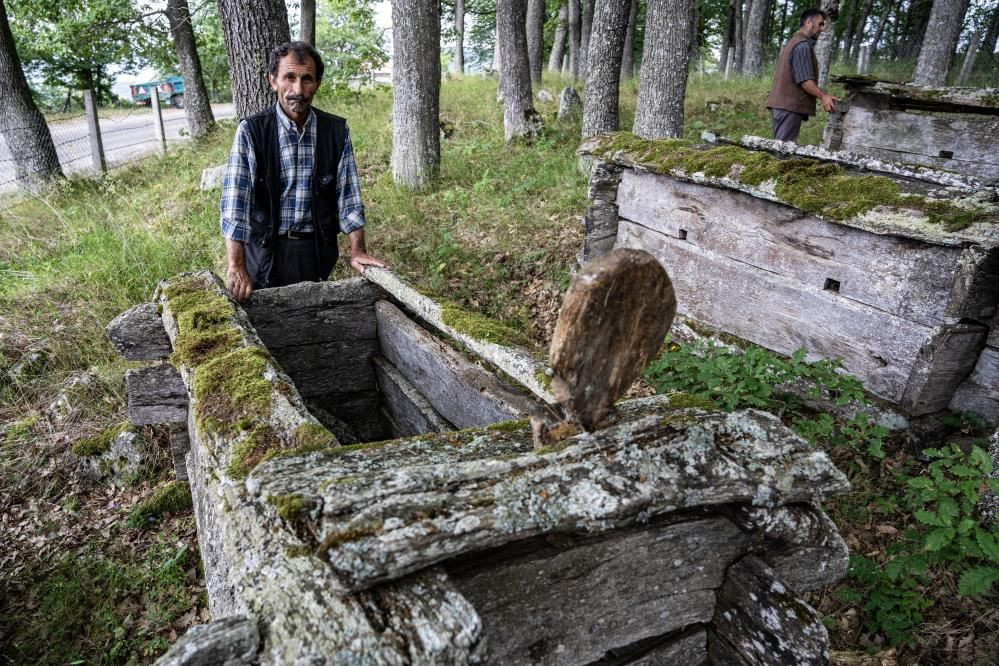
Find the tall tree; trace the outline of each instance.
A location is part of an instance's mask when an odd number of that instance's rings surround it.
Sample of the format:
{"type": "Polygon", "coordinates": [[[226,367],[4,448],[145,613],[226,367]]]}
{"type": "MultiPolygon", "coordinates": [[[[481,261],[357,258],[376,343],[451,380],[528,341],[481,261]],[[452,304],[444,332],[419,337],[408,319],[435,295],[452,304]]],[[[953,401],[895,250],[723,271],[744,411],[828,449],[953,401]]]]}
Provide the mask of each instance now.
{"type": "Polygon", "coordinates": [[[819,68],[817,85],[824,89],[827,84],[835,39],[836,27],[838,19],[838,0],[821,0],[820,9],[826,14],[826,27],[817,40],[815,48],[815,54],[819,68]]]}
{"type": "Polygon", "coordinates": [[[568,4],[569,46],[569,62],[570,76],[574,79],[578,78],[580,74],[580,68],[581,28],[580,21],[581,17],[580,12],[580,0],[569,0],[568,4]]]}
{"type": "Polygon", "coordinates": [[[726,11],[723,27],[721,46],[719,54],[719,72],[725,72],[729,59],[734,52],[735,26],[735,0],[729,0],[726,11]]]}
{"type": "Polygon", "coordinates": [[[0,130],[10,150],[17,180],[22,184],[30,186],[50,178],[63,175],[47,123],[34,102],[18,56],[3,0],[0,0],[0,130]]]}
{"type": "Polygon", "coordinates": [[[744,44],[744,51],[742,67],[742,75],[757,77],[762,76],[763,66],[763,55],[764,23],[767,10],[769,5],[768,0],[753,0],[751,6],[745,31],[744,44]]]}
{"type": "Polygon", "coordinates": [[[732,69],[736,72],[741,72],[744,53],[745,16],[746,17],[745,9],[752,0],[736,0],[735,13],[735,31],[734,54],[732,57],[732,69]]]}
{"type": "Polygon", "coordinates": [[[503,68],[500,83],[504,109],[504,135],[507,142],[519,137],[534,138],[540,130],[541,118],[533,107],[532,91],[527,53],[526,22],[527,0],[501,0],[497,5],[497,37],[503,68]]]}
{"type": "Polygon", "coordinates": [[[545,10],[545,0],[528,0],[526,23],[526,35],[530,75],[533,82],[540,86],[543,66],[545,10]]]}
{"type": "Polygon", "coordinates": [[[933,5],[933,0],[910,0],[908,9],[905,13],[905,20],[900,35],[896,56],[901,59],[909,59],[918,57],[928,27],[933,5]]]}
{"type": "Polygon", "coordinates": [[[549,57],[548,70],[555,72],[561,71],[566,49],[568,29],[568,4],[563,0],[560,5],[556,26],[553,38],[553,43],[549,57]]]}
{"type": "Polygon", "coordinates": [[[455,0],[455,15],[454,19],[455,37],[455,43],[453,61],[453,70],[460,75],[464,73],[465,69],[464,46],[465,20],[465,5],[464,0],[455,0]]]}
{"type": "Polygon", "coordinates": [[[885,27],[892,12],[895,0],[886,0],[884,7],[882,7],[882,13],[876,28],[875,33],[870,44],[871,47],[870,56],[873,59],[883,35],[885,27]]]}
{"type": "Polygon", "coordinates": [[[873,4],[873,0],[864,0],[863,4],[860,8],[860,12],[855,27],[851,48],[846,51],[847,59],[852,62],[856,60],[859,55],[859,50],[862,44],[866,25],[872,9],[873,4]]]}
{"type": "Polygon", "coordinates": [[[968,6],[968,0],[934,0],[929,22],[934,28],[926,31],[913,77],[913,82],[918,85],[933,86],[944,86],[968,6]]]}
{"type": "Polygon", "coordinates": [[[440,12],[438,0],[394,0],[392,4],[393,52],[393,132],[392,165],[394,181],[398,184],[417,189],[425,188],[432,184],[439,174],[440,154],[439,100],[440,92],[440,12]]]}
{"type": "Polygon", "coordinates": [[[215,123],[203,77],[200,59],[196,45],[194,32],[187,0],[167,0],[166,13],[184,85],[184,105],[188,128],[192,138],[199,139],[207,135],[215,123]]]}
{"type": "Polygon", "coordinates": [[[843,52],[842,56],[844,60],[849,60],[849,55],[852,48],[857,14],[859,10],[858,4],[858,0],[849,0],[848,8],[844,18],[845,24],[842,24],[843,52]]]}
{"type": "Polygon", "coordinates": [[[635,73],[634,61],[635,41],[635,36],[637,20],[638,0],[631,0],[629,16],[621,60],[621,78],[626,79],[633,78],[635,73]]]}
{"type": "Polygon", "coordinates": [[[582,14],[580,27],[581,33],[580,58],[579,65],[579,76],[585,80],[588,63],[588,59],[590,40],[592,31],[595,0],[582,0],[581,5],[582,14]]]}
{"type": "Polygon", "coordinates": [[[315,46],[316,40],[316,0],[301,0],[300,13],[300,21],[299,40],[315,46]]]}
{"type": "Polygon", "coordinates": [[[619,127],[619,90],[622,56],[632,2],[628,0],[596,0],[594,14],[591,47],[589,51],[582,124],[582,136],[586,137],[607,131],[616,131],[619,127]]]}
{"type": "Polygon", "coordinates": [[[682,136],[683,120],[683,104],[689,69],[691,26],[693,15],[693,0],[649,0],[647,14],[644,52],[641,65],[640,82],[634,124],[634,133],[644,138],[666,138],[682,136]]]}
{"type": "Polygon", "coordinates": [[[276,98],[267,80],[267,60],[269,52],[276,46],[290,40],[290,32],[284,0],[255,0],[251,3],[247,0],[217,0],[225,44],[232,77],[233,99],[237,118],[243,119],[275,104],[276,98]]]}
{"type": "Polygon", "coordinates": [[[999,3],[997,3],[992,11],[991,18],[989,22],[988,27],[979,50],[989,58],[993,58],[999,36],[999,3]]]}

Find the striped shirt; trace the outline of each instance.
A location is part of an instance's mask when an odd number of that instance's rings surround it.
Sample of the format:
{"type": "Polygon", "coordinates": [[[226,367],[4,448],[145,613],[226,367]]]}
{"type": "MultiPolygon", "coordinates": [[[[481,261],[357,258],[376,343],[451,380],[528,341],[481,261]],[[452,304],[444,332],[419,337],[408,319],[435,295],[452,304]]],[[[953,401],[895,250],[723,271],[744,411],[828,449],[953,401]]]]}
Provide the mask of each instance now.
{"type": "MultiPolygon", "coordinates": [[[[311,207],[317,124],[315,113],[311,111],[301,132],[277,104],[275,108],[278,120],[280,166],[280,221],[278,233],[285,233],[290,230],[308,232],[313,230],[311,207]]],[[[220,224],[223,237],[245,243],[249,237],[249,216],[252,204],[252,186],[256,172],[256,158],[247,124],[244,120],[239,125],[235,134],[223,183],[220,205],[220,224]]],[[[348,131],[339,161],[337,177],[337,190],[340,231],[348,234],[364,226],[364,209],[360,192],[360,184],[348,131]]]]}
{"type": "Polygon", "coordinates": [[[817,76],[813,66],[812,55],[812,50],[816,41],[809,39],[804,39],[796,45],[792,51],[790,59],[790,64],[795,81],[798,85],[807,80],[817,81],[817,76]]]}

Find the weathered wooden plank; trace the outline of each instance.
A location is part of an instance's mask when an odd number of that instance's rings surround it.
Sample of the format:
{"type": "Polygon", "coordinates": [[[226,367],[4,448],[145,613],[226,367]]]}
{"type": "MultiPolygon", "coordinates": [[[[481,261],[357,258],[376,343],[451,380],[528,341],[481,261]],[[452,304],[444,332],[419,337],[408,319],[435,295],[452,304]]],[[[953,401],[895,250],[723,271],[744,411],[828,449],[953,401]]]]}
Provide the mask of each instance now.
{"type": "Polygon", "coordinates": [[[548,532],[599,532],[686,507],[752,502],[765,506],[816,499],[845,490],[849,485],[823,452],[812,449],[768,414],[753,411],[707,415],[690,412],[665,416],[668,400],[641,402],[643,417],[631,415],[622,403],[622,423],[599,431],[573,436],[556,446],[534,452],[529,427],[469,430],[395,441],[376,446],[299,458],[272,459],[251,475],[263,496],[300,495],[322,505],[323,512],[316,535],[316,546],[340,580],[340,590],[362,589],[450,558],[548,532]]]}
{"type": "Polygon", "coordinates": [[[800,348],[808,349],[811,358],[841,358],[847,370],[861,378],[872,392],[896,402],[901,396],[919,350],[931,330],[917,323],[886,313],[812,285],[799,285],[754,267],[702,249],[695,244],[675,239],[622,219],[617,246],[645,249],[659,258],[670,275],[678,300],[678,312],[768,348],[788,355],[800,348]]]}
{"type": "MultiPolygon", "coordinates": [[[[754,556],[747,556],[731,567],[723,584],[719,589],[712,630],[718,638],[732,648],[743,664],[829,664],[828,635],[816,611],[793,595],[776,577],[774,571],[754,556]]],[[[712,650],[715,646],[709,641],[709,658],[714,663],[732,663],[729,655],[722,651],[717,662],[712,650]]]]}
{"type": "Polygon", "coordinates": [[[376,305],[379,339],[384,356],[419,390],[442,416],[459,428],[480,426],[527,415],[536,405],[531,399],[517,391],[514,387],[502,384],[494,375],[468,361],[416,324],[388,301],[379,301],[376,305]]]}
{"type": "Polygon", "coordinates": [[[459,567],[444,566],[456,588],[474,605],[483,623],[489,663],[581,664],[601,660],[610,646],[625,646],[699,622],[709,621],[714,613],[714,590],[720,586],[728,566],[742,555],[746,539],[739,529],[723,518],[618,531],[599,539],[565,539],[555,547],[548,547],[512,558],[506,553],[487,553],[478,558],[479,565],[464,563],[459,567]]]}
{"type": "Polygon", "coordinates": [[[127,360],[159,360],[167,358],[173,350],[163,325],[162,319],[155,303],[142,303],[130,308],[111,321],[106,328],[106,332],[115,349],[127,360]]]}
{"type": "Polygon", "coordinates": [[[968,247],[962,253],[958,262],[956,277],[948,302],[947,316],[957,318],[970,318],[980,321],[995,317],[999,308],[999,249],[995,248],[968,247]]]}
{"type": "Polygon", "coordinates": [[[360,338],[289,347],[269,348],[275,359],[293,380],[303,396],[308,397],[334,392],[347,392],[371,390],[375,387],[375,378],[372,360],[380,348],[377,338],[360,338]]]}
{"type": "Polygon", "coordinates": [[[900,106],[912,108],[932,108],[940,111],[989,114],[999,115],[999,88],[943,87],[922,86],[886,81],[875,81],[867,77],[838,76],[833,78],[833,82],[842,83],[857,97],[869,98],[873,102],[889,103],[900,106]]]}
{"type": "Polygon", "coordinates": [[[956,324],[939,327],[921,349],[915,363],[900,404],[910,414],[915,416],[931,413],[946,408],[953,396],[956,389],[978,363],[979,354],[984,347],[988,329],[984,325],[972,324],[956,324]]]}
{"type": "Polygon", "coordinates": [[[136,425],[142,425],[177,422],[187,422],[189,397],[185,384],[174,366],[164,364],[126,371],[125,378],[128,397],[128,410],[129,420],[136,425]]]}
{"type": "Polygon", "coordinates": [[[872,110],[853,104],[841,120],[842,134],[840,149],[873,155],[902,162],[912,162],[987,178],[999,178],[999,118],[985,118],[925,115],[891,110],[872,110]]]}
{"type": "Polygon", "coordinates": [[[222,618],[207,624],[193,626],[164,654],[155,661],[156,666],[215,666],[222,663],[228,666],[249,666],[257,661],[257,655],[260,645],[260,636],[255,622],[243,616],[222,618]]]}
{"type": "Polygon", "coordinates": [[[956,411],[969,411],[974,412],[986,419],[990,423],[999,423],[999,348],[987,346],[981,353],[973,371],[959,386],[949,404],[949,408],[956,411]]]}
{"type": "Polygon", "coordinates": [[[398,432],[397,437],[405,437],[437,432],[443,432],[455,429],[453,425],[446,421],[417,389],[387,360],[380,356],[373,359],[377,375],[378,386],[382,396],[382,405],[390,417],[398,432]]]}
{"type": "Polygon", "coordinates": [[[381,396],[376,389],[366,391],[344,392],[332,391],[324,394],[308,396],[308,401],[328,412],[348,425],[356,437],[362,441],[377,441],[385,438],[385,432],[380,414],[381,396]]]}
{"type": "Polygon", "coordinates": [[[666,176],[626,170],[617,193],[620,216],[652,230],[797,282],[824,290],[834,282],[840,296],[928,325],[943,324],[961,250],[893,236],[882,236],[823,220],[794,208],[762,200],[741,192],[683,182],[666,176]]]}
{"type": "Polygon", "coordinates": [[[190,440],[186,422],[178,422],[169,424],[169,443],[171,452],[171,456],[174,467],[177,480],[188,481],[188,476],[186,464],[186,458],[187,454],[190,449],[190,440]]]}

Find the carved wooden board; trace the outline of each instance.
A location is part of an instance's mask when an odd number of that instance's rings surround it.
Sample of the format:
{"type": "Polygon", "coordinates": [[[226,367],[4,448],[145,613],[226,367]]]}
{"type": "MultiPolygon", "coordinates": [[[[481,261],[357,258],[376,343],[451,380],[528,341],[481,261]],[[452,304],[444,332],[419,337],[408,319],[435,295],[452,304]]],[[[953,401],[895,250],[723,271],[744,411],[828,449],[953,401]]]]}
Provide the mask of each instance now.
{"type": "Polygon", "coordinates": [[[376,356],[374,360],[379,389],[382,395],[382,405],[398,430],[392,435],[396,437],[405,437],[454,430],[454,426],[441,417],[423,395],[389,362],[381,356],[376,356]]]}

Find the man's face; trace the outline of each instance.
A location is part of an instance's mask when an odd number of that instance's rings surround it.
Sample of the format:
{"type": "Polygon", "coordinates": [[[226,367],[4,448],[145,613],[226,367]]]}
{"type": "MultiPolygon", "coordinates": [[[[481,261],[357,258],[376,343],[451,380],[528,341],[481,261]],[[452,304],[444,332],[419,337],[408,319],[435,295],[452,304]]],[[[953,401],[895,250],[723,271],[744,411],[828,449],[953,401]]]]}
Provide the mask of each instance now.
{"type": "Polygon", "coordinates": [[[316,65],[311,57],[306,56],[303,63],[299,62],[296,54],[290,53],[279,61],[276,75],[267,75],[272,88],[277,94],[282,109],[291,120],[304,120],[307,116],[314,96],[319,85],[316,75],[316,65]]]}
{"type": "Polygon", "coordinates": [[[815,16],[807,19],[804,24],[802,31],[808,38],[816,38],[824,29],[827,21],[821,16],[815,16]]]}

